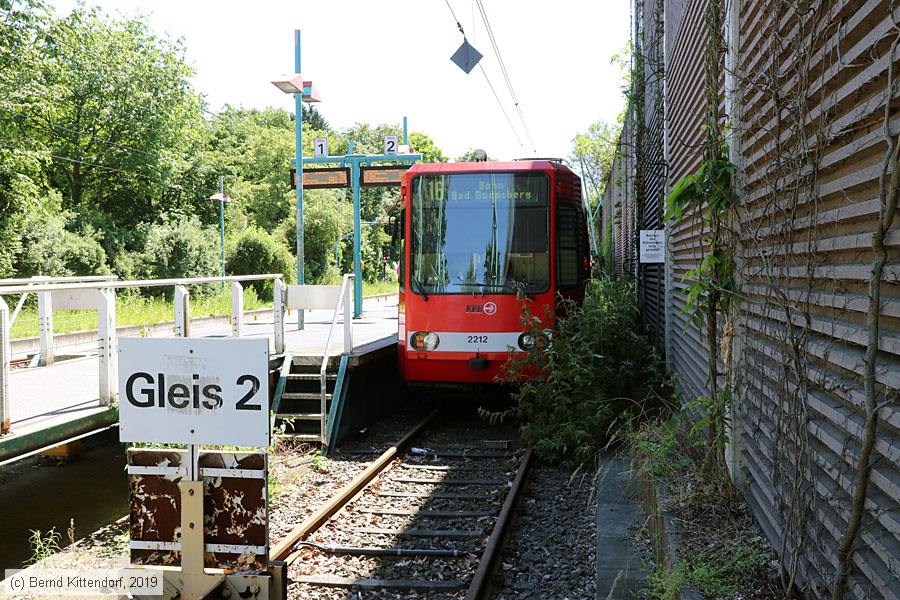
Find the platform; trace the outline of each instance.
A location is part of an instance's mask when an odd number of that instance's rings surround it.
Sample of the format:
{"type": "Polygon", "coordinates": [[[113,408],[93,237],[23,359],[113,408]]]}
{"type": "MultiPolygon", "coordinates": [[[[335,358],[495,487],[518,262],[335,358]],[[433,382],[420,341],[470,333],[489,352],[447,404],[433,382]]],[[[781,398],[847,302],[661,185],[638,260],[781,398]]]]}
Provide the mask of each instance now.
{"type": "MultiPolygon", "coordinates": [[[[101,405],[98,378],[99,361],[95,341],[85,343],[84,347],[72,346],[66,349],[69,354],[86,353],[83,357],[58,362],[50,366],[13,369],[10,379],[10,410],[12,434],[0,438],[0,463],[40,448],[98,429],[114,425],[118,418],[117,408],[101,405]]],[[[365,361],[368,356],[394,346],[397,338],[397,297],[391,296],[387,298],[365,299],[362,317],[353,321],[353,340],[352,365],[365,361]]],[[[295,363],[321,364],[333,314],[330,310],[306,311],[304,330],[297,330],[296,310],[286,317],[285,332],[285,353],[291,355],[295,363]]],[[[274,322],[271,314],[258,314],[244,322],[243,338],[269,338],[270,348],[274,348],[274,322]]],[[[204,327],[191,327],[191,337],[206,338],[231,337],[231,325],[222,322],[204,327]]],[[[340,319],[329,346],[329,355],[338,360],[343,350],[343,333],[340,319]]],[[[171,337],[166,331],[150,335],[154,337],[171,337]]]]}

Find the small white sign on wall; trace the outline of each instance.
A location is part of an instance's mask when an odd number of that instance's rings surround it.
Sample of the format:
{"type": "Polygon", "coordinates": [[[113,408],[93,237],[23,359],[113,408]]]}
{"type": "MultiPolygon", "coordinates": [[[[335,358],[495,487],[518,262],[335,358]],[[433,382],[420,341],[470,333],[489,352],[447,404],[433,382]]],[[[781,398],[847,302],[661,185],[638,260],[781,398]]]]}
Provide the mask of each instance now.
{"type": "Polygon", "coordinates": [[[268,366],[268,339],[132,338],[120,338],[119,343],[119,386],[120,442],[135,442],[224,445],[266,447],[270,442],[268,366]]]}
{"type": "Polygon", "coordinates": [[[640,230],[640,263],[644,264],[665,263],[666,236],[664,230],[640,230]]]}

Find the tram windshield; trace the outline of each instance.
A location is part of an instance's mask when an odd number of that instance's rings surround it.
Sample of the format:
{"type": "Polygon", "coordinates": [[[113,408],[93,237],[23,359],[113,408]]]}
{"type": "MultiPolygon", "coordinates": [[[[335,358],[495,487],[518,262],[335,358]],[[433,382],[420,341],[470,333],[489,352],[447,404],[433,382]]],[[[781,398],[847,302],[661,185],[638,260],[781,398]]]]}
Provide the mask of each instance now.
{"type": "Polygon", "coordinates": [[[549,234],[549,178],[545,173],[523,172],[428,174],[415,177],[412,182],[411,199],[411,290],[423,294],[515,293],[520,290],[526,293],[538,293],[548,290],[550,277],[549,234]]]}

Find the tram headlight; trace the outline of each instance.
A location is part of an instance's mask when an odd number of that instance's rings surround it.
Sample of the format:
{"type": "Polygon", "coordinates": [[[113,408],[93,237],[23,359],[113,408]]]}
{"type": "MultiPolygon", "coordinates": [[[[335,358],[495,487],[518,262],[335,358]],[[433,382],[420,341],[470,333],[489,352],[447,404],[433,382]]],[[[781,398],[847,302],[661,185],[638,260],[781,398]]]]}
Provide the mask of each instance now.
{"type": "Polygon", "coordinates": [[[526,333],[522,333],[518,339],[518,345],[522,350],[526,351],[531,350],[534,346],[534,337],[530,334],[526,333]]]}
{"type": "Polygon", "coordinates": [[[438,334],[433,332],[414,332],[410,338],[412,349],[420,351],[433,351],[439,346],[440,340],[438,334]]]}
{"type": "Polygon", "coordinates": [[[532,349],[537,345],[538,348],[546,348],[549,343],[549,335],[543,331],[536,334],[522,333],[518,339],[518,347],[524,351],[528,351],[532,349]]]}

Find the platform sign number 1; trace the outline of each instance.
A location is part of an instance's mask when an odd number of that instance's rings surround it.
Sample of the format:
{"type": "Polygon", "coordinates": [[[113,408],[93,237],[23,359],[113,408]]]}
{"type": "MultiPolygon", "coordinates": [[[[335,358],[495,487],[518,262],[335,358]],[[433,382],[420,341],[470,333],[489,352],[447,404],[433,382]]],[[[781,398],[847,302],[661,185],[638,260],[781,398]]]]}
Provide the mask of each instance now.
{"type": "Polygon", "coordinates": [[[398,136],[384,136],[384,154],[398,154],[398,136]]]}
{"type": "Polygon", "coordinates": [[[314,156],[317,157],[328,156],[328,142],[327,138],[314,138],[314,156]]]}

